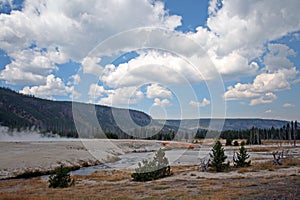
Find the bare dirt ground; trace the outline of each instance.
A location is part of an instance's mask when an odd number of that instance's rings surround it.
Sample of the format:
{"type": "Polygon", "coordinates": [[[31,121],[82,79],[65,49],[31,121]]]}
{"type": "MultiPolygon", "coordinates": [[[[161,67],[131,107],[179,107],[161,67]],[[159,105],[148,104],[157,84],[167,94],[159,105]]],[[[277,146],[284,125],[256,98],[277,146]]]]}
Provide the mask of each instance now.
{"type": "MultiPolygon", "coordinates": [[[[173,175],[159,180],[144,182],[134,182],[131,178],[131,171],[127,170],[104,170],[95,172],[89,175],[76,175],[72,177],[76,180],[75,186],[63,189],[56,189],[48,188],[48,180],[44,178],[16,179],[0,180],[0,199],[300,199],[300,147],[270,145],[246,147],[254,156],[252,160],[252,166],[247,168],[236,168],[232,167],[229,171],[220,173],[210,172],[201,172],[198,165],[172,167],[173,175]],[[292,154],[292,158],[285,158],[281,166],[273,165],[271,152],[275,150],[281,150],[288,149],[292,154]]],[[[83,159],[96,159],[84,148],[86,146],[77,141],[44,143],[40,142],[16,143],[0,143],[0,155],[1,161],[0,165],[2,172],[6,169],[8,171],[18,166],[24,167],[43,166],[47,168],[48,164],[55,163],[58,161],[71,163],[83,159]]],[[[111,149],[107,141],[89,143],[89,149],[93,151],[93,147],[100,145],[107,150],[107,154],[98,157],[104,161],[125,152],[148,151],[163,146],[159,141],[128,141],[130,140],[116,143],[122,150],[115,148],[111,149]]],[[[237,147],[230,147],[225,150],[231,152],[237,149],[237,147]]],[[[186,144],[182,145],[174,144],[178,148],[183,148],[187,146],[186,144]]]]}

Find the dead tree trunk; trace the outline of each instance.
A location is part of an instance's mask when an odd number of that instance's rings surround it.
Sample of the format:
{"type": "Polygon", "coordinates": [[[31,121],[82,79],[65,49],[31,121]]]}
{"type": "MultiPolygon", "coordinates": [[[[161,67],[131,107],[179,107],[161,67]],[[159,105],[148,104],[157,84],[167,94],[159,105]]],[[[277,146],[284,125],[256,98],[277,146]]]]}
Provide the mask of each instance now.
{"type": "Polygon", "coordinates": [[[274,159],[273,160],[273,164],[278,165],[282,165],[282,162],[284,150],[281,152],[276,151],[272,152],[272,154],[274,159]]]}
{"type": "Polygon", "coordinates": [[[202,172],[206,172],[210,163],[210,159],[206,160],[207,159],[201,159],[200,162],[201,170],[202,172]]]}

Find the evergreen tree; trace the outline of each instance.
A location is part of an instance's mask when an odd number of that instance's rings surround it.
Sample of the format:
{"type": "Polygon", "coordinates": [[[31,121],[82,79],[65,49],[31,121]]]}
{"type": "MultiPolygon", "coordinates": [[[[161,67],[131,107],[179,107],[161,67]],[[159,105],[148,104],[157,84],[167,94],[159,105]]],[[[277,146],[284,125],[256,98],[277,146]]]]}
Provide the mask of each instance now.
{"type": "Polygon", "coordinates": [[[232,137],[233,139],[232,133],[228,132],[230,133],[227,133],[226,140],[226,144],[224,145],[228,146],[231,146],[232,144],[232,137]]]}
{"type": "Polygon", "coordinates": [[[247,145],[246,144],[245,141],[242,141],[240,145],[243,146],[247,145]]]}
{"type": "Polygon", "coordinates": [[[235,146],[239,146],[239,145],[238,141],[235,140],[233,144],[235,146]]]}
{"type": "Polygon", "coordinates": [[[294,137],[294,123],[295,122],[291,121],[291,138],[293,141],[294,137]]]}
{"type": "Polygon", "coordinates": [[[291,139],[290,136],[290,123],[287,123],[286,130],[286,139],[289,140],[289,143],[291,139]]]}
{"type": "Polygon", "coordinates": [[[69,173],[68,175],[69,171],[66,167],[65,168],[62,164],[61,166],[57,167],[55,171],[55,174],[51,175],[49,181],[49,187],[53,188],[57,188],[58,187],[63,188],[68,187],[75,184],[75,183],[74,179],[71,179],[69,173]]]}
{"type": "Polygon", "coordinates": [[[248,154],[246,149],[243,144],[242,144],[240,148],[239,153],[236,153],[236,157],[234,157],[234,163],[236,167],[243,167],[250,166],[251,162],[251,160],[247,161],[245,160],[249,159],[250,155],[248,154]]]}
{"type": "Polygon", "coordinates": [[[212,154],[210,154],[211,159],[212,157],[212,161],[211,165],[212,167],[215,171],[219,172],[223,171],[229,167],[229,163],[224,163],[227,157],[220,141],[217,140],[214,145],[212,150],[212,154]]]}
{"type": "Polygon", "coordinates": [[[294,123],[294,137],[293,135],[294,139],[294,146],[296,146],[297,134],[298,136],[297,131],[297,119],[294,123]]]}

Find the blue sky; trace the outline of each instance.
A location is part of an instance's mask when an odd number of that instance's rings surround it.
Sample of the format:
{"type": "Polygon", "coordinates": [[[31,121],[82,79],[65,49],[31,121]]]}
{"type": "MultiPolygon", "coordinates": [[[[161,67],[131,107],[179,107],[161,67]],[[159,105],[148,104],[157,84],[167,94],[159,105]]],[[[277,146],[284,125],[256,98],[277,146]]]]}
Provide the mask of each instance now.
{"type": "Polygon", "coordinates": [[[239,0],[217,1],[194,0],[180,1],[169,0],[159,1],[142,0],[112,1],[90,1],[88,5],[85,1],[44,1],[0,0],[0,86],[11,88],[22,93],[29,94],[48,99],[77,101],[142,110],[156,118],[243,117],[300,120],[300,91],[300,72],[300,33],[299,12],[300,2],[296,0],[280,1],[247,1],[239,0]]]}

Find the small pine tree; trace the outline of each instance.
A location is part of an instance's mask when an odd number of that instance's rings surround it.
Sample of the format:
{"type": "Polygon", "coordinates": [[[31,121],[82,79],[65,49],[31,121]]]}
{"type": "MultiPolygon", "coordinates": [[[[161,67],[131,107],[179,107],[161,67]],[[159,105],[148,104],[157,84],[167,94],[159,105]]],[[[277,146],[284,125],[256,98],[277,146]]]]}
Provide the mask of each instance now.
{"type": "Polygon", "coordinates": [[[235,146],[239,146],[239,145],[238,141],[235,140],[233,144],[235,146]]]}
{"type": "Polygon", "coordinates": [[[156,153],[153,159],[149,161],[147,160],[143,160],[142,163],[138,163],[138,168],[136,168],[134,173],[131,174],[132,178],[136,181],[146,181],[153,180],[161,178],[168,176],[172,175],[171,174],[170,168],[168,160],[165,156],[165,152],[161,149],[159,149],[156,153]]]}
{"type": "Polygon", "coordinates": [[[226,141],[225,145],[227,146],[231,146],[232,144],[233,139],[231,138],[233,138],[232,133],[227,133],[226,137],[226,141]]]}
{"type": "Polygon", "coordinates": [[[232,139],[230,138],[226,138],[226,144],[224,145],[229,146],[233,145],[232,144],[232,139]]]}
{"type": "Polygon", "coordinates": [[[235,156],[233,160],[236,167],[246,167],[251,165],[251,160],[247,161],[245,160],[249,159],[250,155],[247,152],[246,148],[243,146],[245,145],[241,145],[239,152],[240,153],[236,153],[236,158],[235,156]]]}
{"type": "Polygon", "coordinates": [[[52,174],[49,179],[49,187],[52,188],[56,188],[58,187],[63,188],[71,186],[75,184],[75,183],[74,179],[71,179],[69,173],[68,175],[69,171],[66,167],[65,168],[62,164],[61,166],[57,167],[55,171],[55,174],[52,174]]]}
{"type": "Polygon", "coordinates": [[[229,163],[224,163],[227,158],[227,157],[220,141],[217,140],[214,145],[212,151],[214,153],[210,154],[210,156],[212,158],[212,162],[211,165],[214,170],[218,172],[219,172],[223,171],[229,167],[229,163]]]}

